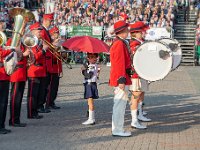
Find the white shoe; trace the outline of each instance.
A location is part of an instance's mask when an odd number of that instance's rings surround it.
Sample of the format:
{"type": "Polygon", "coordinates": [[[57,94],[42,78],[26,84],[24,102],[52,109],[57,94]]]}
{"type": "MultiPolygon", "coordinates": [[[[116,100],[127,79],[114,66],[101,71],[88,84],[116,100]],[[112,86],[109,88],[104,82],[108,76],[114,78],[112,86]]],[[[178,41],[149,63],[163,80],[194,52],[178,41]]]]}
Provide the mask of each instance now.
{"type": "Polygon", "coordinates": [[[89,119],[81,124],[85,125],[94,125],[95,124],[95,120],[94,120],[89,119]]]}
{"type": "Polygon", "coordinates": [[[131,136],[131,132],[126,132],[120,131],[122,132],[112,132],[113,137],[114,136],[127,137],[131,136]]]}
{"type": "Polygon", "coordinates": [[[133,122],[131,123],[131,127],[138,129],[146,129],[147,127],[146,126],[141,124],[137,121],[135,122],[133,122]]]}
{"type": "Polygon", "coordinates": [[[143,116],[144,115],[147,115],[147,112],[146,111],[142,111],[143,116]]]}
{"type": "Polygon", "coordinates": [[[146,122],[151,122],[151,119],[150,118],[146,118],[146,117],[142,115],[138,115],[138,120],[146,122]]]}

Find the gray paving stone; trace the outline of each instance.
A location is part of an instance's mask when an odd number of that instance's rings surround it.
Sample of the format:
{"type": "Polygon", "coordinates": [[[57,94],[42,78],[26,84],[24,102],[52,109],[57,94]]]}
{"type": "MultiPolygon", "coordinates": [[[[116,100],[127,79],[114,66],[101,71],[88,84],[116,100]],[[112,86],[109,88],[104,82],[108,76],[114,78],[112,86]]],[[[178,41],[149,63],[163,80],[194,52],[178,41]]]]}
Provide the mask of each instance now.
{"type": "Polygon", "coordinates": [[[12,133],[5,135],[0,135],[0,150],[83,150],[123,150],[121,149],[130,150],[200,150],[199,140],[200,142],[200,67],[180,67],[176,70],[172,72],[162,81],[154,82],[150,84],[150,89],[145,96],[145,104],[144,109],[149,113],[146,115],[154,121],[145,124],[149,128],[145,130],[138,130],[130,128],[131,118],[129,104],[127,107],[125,118],[125,129],[132,132],[132,136],[127,138],[113,137],[111,135],[111,123],[113,100],[113,89],[108,86],[109,72],[109,67],[102,66],[99,83],[98,85],[100,98],[95,101],[96,115],[96,125],[92,126],[83,126],[81,123],[86,120],[87,101],[83,99],[83,87],[82,83],[83,79],[80,69],[81,65],[74,65],[72,71],[64,67],[64,75],[61,79],[57,101],[57,105],[62,107],[60,110],[54,110],[48,114],[44,114],[44,118],[40,120],[28,120],[26,117],[26,100],[27,86],[24,94],[21,117],[22,121],[29,125],[25,128],[16,128],[8,127],[9,109],[7,116],[6,127],[12,130],[12,133]]]}

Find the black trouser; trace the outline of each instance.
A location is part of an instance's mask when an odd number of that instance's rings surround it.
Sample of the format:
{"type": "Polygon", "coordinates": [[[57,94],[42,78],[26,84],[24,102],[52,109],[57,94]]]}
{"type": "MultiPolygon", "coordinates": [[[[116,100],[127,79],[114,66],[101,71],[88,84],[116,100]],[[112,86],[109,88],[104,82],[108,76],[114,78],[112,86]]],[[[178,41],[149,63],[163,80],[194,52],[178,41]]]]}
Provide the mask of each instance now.
{"type": "Polygon", "coordinates": [[[5,81],[1,80],[0,83],[0,129],[3,128],[5,128],[5,123],[7,108],[8,101],[9,87],[9,81],[5,81]]]}
{"type": "Polygon", "coordinates": [[[48,90],[50,83],[51,78],[51,74],[49,73],[47,73],[47,75],[44,80],[44,82],[45,86],[44,84],[45,88],[43,94],[43,96],[39,98],[38,104],[37,108],[40,109],[40,108],[44,108],[44,105],[46,101],[48,93],[49,90],[48,90]]]}
{"type": "Polygon", "coordinates": [[[25,86],[25,81],[21,81],[23,82],[11,82],[11,86],[10,101],[10,118],[9,123],[12,124],[16,123],[20,123],[20,119],[21,105],[23,97],[25,86]]]}
{"type": "Polygon", "coordinates": [[[30,118],[34,116],[37,116],[38,114],[37,107],[38,109],[38,104],[40,99],[44,99],[45,95],[45,90],[46,86],[45,77],[40,77],[36,78],[28,78],[28,92],[27,99],[28,103],[27,101],[28,118],[30,118]]]}
{"type": "Polygon", "coordinates": [[[46,107],[47,107],[55,105],[55,101],[57,96],[59,84],[59,78],[60,80],[59,75],[60,74],[54,73],[52,74],[50,74],[50,82],[48,88],[47,96],[46,101],[46,107]]]}

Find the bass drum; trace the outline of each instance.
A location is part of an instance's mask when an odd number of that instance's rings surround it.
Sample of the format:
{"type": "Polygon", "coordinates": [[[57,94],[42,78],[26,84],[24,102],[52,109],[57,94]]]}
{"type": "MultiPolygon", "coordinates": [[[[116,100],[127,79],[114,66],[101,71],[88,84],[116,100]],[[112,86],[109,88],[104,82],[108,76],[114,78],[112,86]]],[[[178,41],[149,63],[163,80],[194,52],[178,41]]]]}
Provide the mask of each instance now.
{"type": "Polygon", "coordinates": [[[167,38],[163,38],[158,41],[163,42],[167,44],[171,50],[172,52],[173,63],[172,67],[172,71],[176,69],[180,64],[182,59],[182,50],[178,41],[174,39],[167,38]]]}
{"type": "Polygon", "coordinates": [[[171,70],[172,66],[172,53],[169,47],[165,44],[160,42],[154,41],[148,41],[150,42],[145,42],[138,47],[134,55],[133,60],[133,65],[135,70],[140,77],[151,82],[164,79],[168,74],[171,70]]]}

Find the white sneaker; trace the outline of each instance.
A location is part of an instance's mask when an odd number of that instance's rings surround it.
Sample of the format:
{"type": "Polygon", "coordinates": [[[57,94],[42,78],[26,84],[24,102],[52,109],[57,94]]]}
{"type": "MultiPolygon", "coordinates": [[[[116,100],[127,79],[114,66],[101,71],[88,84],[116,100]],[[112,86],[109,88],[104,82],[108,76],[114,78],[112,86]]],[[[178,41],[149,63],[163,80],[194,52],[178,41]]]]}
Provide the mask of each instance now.
{"type": "Polygon", "coordinates": [[[131,136],[131,132],[126,132],[120,131],[122,132],[112,132],[113,137],[114,136],[127,137],[131,136]]]}
{"type": "Polygon", "coordinates": [[[135,122],[133,122],[131,123],[131,127],[138,129],[146,129],[147,127],[146,126],[141,124],[137,121],[135,122]]]}
{"type": "Polygon", "coordinates": [[[146,122],[151,122],[151,119],[150,118],[146,118],[146,117],[142,115],[138,115],[138,120],[146,122]]]}
{"type": "Polygon", "coordinates": [[[95,124],[95,120],[94,120],[89,119],[81,124],[85,125],[94,125],[95,124]]]}
{"type": "Polygon", "coordinates": [[[147,112],[146,111],[142,111],[143,116],[144,115],[147,115],[147,112]]]}

